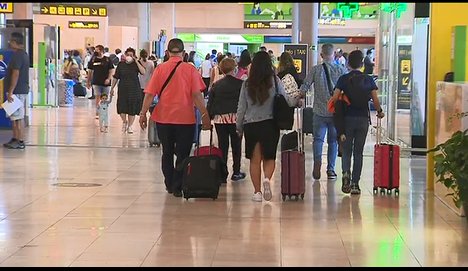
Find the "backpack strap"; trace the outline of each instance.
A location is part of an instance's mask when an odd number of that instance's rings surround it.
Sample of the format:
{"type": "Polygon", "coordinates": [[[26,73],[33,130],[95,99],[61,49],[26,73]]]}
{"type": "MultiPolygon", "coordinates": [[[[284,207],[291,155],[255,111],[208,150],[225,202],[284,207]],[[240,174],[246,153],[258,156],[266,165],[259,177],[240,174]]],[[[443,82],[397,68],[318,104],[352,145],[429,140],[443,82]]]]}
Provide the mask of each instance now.
{"type": "Polygon", "coordinates": [[[330,96],[333,96],[333,90],[332,83],[329,71],[327,66],[324,61],[322,64],[325,73],[326,81],[328,89],[330,96]]]}

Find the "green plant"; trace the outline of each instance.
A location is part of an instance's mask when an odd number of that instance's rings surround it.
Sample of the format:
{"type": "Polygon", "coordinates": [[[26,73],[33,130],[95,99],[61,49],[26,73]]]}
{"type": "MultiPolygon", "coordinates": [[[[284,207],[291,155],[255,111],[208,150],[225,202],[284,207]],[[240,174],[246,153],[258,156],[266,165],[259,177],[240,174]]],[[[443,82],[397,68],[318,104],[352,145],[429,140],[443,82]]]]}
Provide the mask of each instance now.
{"type": "Polygon", "coordinates": [[[445,196],[451,196],[455,205],[459,208],[464,204],[468,203],[468,129],[464,131],[457,131],[446,141],[438,145],[434,148],[428,151],[428,153],[435,152],[434,161],[435,161],[434,168],[434,172],[438,178],[437,182],[442,183],[450,192],[445,196]]]}

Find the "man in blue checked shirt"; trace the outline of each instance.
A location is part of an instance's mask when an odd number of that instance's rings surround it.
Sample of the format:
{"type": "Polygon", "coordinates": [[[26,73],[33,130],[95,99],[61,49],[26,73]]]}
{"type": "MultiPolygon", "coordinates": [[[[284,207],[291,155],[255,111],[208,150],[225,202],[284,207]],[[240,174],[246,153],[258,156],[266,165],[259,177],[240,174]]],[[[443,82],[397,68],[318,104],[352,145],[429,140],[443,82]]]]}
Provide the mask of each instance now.
{"type": "Polygon", "coordinates": [[[333,121],[333,117],[332,113],[328,112],[327,107],[328,100],[332,97],[335,85],[339,77],[347,73],[346,68],[334,62],[334,45],[326,43],[322,45],[320,56],[324,62],[315,66],[310,71],[300,89],[304,92],[310,91],[313,83],[314,85],[314,97],[313,110],[314,114],[313,121],[313,156],[314,160],[313,175],[314,179],[319,180],[321,176],[322,154],[323,145],[326,133],[328,146],[327,159],[327,175],[328,179],[336,179],[335,166],[336,159],[338,152],[338,147],[336,130],[333,121]]]}

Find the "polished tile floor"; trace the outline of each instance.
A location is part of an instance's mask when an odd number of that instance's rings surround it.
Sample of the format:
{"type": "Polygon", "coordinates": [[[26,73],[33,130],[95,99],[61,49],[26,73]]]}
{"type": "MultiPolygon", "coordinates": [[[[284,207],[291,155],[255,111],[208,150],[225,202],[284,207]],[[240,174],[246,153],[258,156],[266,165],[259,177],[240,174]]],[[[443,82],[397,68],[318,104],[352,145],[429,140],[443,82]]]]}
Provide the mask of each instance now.
{"type": "MultiPolygon", "coordinates": [[[[370,137],[365,156],[361,195],[351,197],[341,193],[339,181],[312,181],[311,176],[311,140],[307,137],[307,191],[304,200],[282,202],[280,194],[280,182],[278,169],[273,182],[273,201],[257,203],[251,201],[252,185],[249,179],[235,183],[230,181],[221,188],[218,200],[176,198],[165,192],[160,166],[160,149],[148,147],[145,133],[134,127],[135,135],[121,134],[121,123],[116,114],[112,113],[110,133],[101,134],[93,117],[92,100],[77,99],[73,108],[32,108],[31,126],[27,130],[27,150],[0,150],[3,161],[0,165],[0,266],[282,266],[286,267],[297,266],[468,266],[468,225],[465,218],[459,217],[431,193],[425,191],[425,164],[422,158],[401,157],[401,191],[399,197],[372,194],[372,145],[370,137]],[[80,187],[75,185],[60,187],[57,183],[97,184],[101,186],[80,187]]],[[[0,131],[0,139],[9,139],[9,131],[0,131]]],[[[243,168],[248,173],[248,162],[243,159],[243,168]]]]}

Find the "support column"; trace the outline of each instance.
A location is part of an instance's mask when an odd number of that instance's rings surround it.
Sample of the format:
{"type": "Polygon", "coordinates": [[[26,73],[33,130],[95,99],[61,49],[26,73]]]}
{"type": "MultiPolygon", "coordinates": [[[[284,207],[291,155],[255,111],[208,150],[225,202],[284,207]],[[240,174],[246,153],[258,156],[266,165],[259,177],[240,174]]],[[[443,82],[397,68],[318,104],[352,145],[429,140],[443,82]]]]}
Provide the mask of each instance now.
{"type": "Polygon", "coordinates": [[[138,37],[139,43],[138,41],[139,50],[144,49],[150,52],[150,31],[151,9],[151,3],[138,3],[138,12],[139,16],[138,31],[138,37]]]}
{"type": "Polygon", "coordinates": [[[13,17],[11,18],[16,19],[33,19],[33,3],[14,3],[14,12],[12,15],[13,17]]]}
{"type": "Polygon", "coordinates": [[[319,6],[317,2],[316,2],[312,4],[311,25],[312,30],[311,41],[311,49],[309,52],[311,55],[311,65],[313,66],[317,65],[318,61],[318,24],[319,10],[319,6]]]}
{"type": "Polygon", "coordinates": [[[292,18],[293,22],[292,23],[292,43],[295,44],[299,43],[299,28],[300,20],[299,3],[295,2],[297,3],[293,3],[292,13],[293,11],[292,18]]]}

